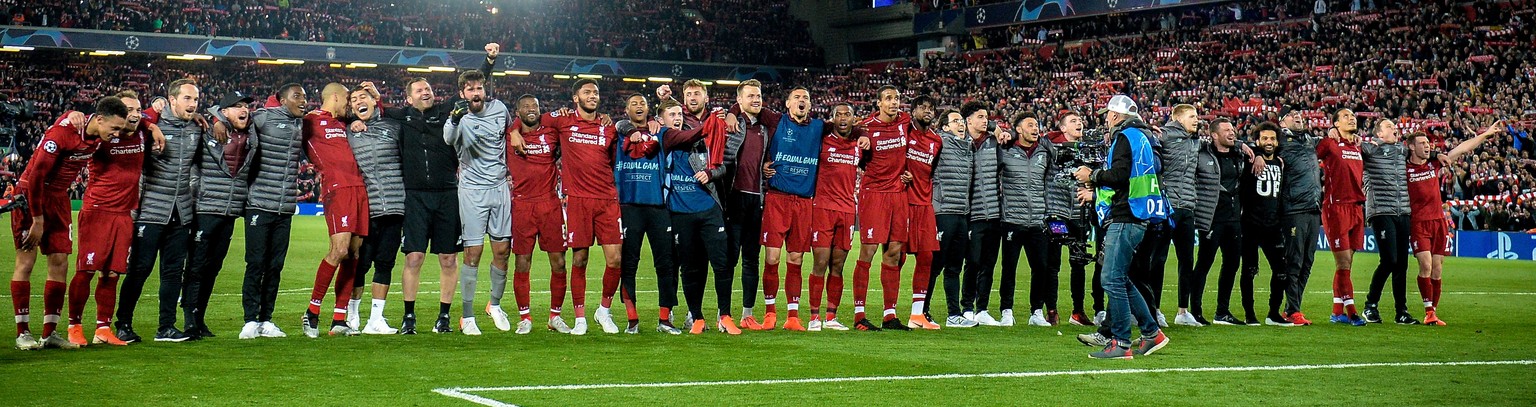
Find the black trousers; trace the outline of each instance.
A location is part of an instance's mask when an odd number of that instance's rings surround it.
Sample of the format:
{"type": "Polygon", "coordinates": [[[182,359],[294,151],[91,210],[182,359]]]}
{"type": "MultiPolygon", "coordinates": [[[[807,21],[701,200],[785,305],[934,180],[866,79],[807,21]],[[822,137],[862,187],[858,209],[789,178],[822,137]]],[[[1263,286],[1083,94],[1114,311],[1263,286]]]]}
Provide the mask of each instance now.
{"type": "Polygon", "coordinates": [[[743,307],[750,308],[755,306],[758,293],[760,258],[761,247],[759,238],[763,214],[763,200],[762,195],[737,191],[727,194],[724,220],[727,230],[728,248],[727,257],[731,264],[741,264],[741,283],[743,295],[743,307]]]}
{"type": "Polygon", "coordinates": [[[978,221],[974,220],[969,223],[970,235],[964,283],[962,289],[962,307],[965,312],[985,311],[990,295],[990,287],[1000,251],[1003,228],[1001,221],[995,220],[978,221]]]}
{"type": "MultiPolygon", "coordinates": [[[[1268,262],[1273,276],[1286,272],[1285,259],[1286,234],[1275,224],[1267,225],[1244,220],[1243,224],[1244,234],[1242,241],[1242,276],[1241,285],[1243,306],[1247,317],[1256,317],[1254,307],[1254,288],[1253,283],[1259,271],[1259,255],[1261,249],[1268,262]]],[[[1233,284],[1224,274],[1219,282],[1218,303],[1218,313],[1230,313],[1229,303],[1230,299],[1230,290],[1233,284]]]]}
{"type": "Polygon", "coordinates": [[[676,265],[681,271],[681,280],[685,299],[691,319],[698,320],[704,319],[702,304],[705,287],[708,281],[707,269],[712,267],[714,271],[718,315],[731,316],[731,289],[734,273],[727,258],[727,239],[723,217],[719,207],[707,211],[698,213],[674,213],[670,214],[675,241],[676,265]]]}
{"type": "Polygon", "coordinates": [[[1101,250],[1104,246],[1104,237],[1106,230],[1104,226],[1095,219],[1088,221],[1091,223],[1095,238],[1094,270],[1093,279],[1094,284],[1092,288],[1093,306],[1094,313],[1105,311],[1105,293],[1102,284],[1102,272],[1104,264],[1104,254],[1101,250]]]}
{"type": "Polygon", "coordinates": [[[673,265],[673,238],[670,213],[664,206],[634,205],[620,205],[621,219],[620,229],[623,235],[621,262],[621,288],[629,299],[634,300],[636,293],[636,278],[644,239],[649,239],[653,264],[657,275],[660,307],[675,308],[678,302],[678,277],[677,270],[673,265]]]}
{"type": "MultiPolygon", "coordinates": [[[[1059,273],[1062,265],[1061,255],[1063,247],[1068,248],[1068,260],[1070,267],[1070,286],[1074,312],[1079,312],[1084,310],[1086,267],[1091,260],[1087,253],[1087,242],[1088,236],[1083,220],[1068,220],[1064,222],[1067,227],[1066,235],[1057,235],[1051,234],[1046,252],[1046,267],[1053,274],[1059,273]]],[[[1055,309],[1056,303],[1054,299],[1050,303],[1051,309],[1055,309]]],[[[1099,285],[1095,276],[1095,286],[1099,285]]]]}
{"type": "Polygon", "coordinates": [[[167,224],[136,223],[127,277],[123,282],[122,299],[116,316],[121,324],[132,324],[134,313],[145,283],[153,270],[157,255],[160,261],[159,314],[158,329],[172,328],[176,325],[178,303],[183,294],[183,289],[190,245],[191,224],[184,224],[174,213],[167,224]]]}
{"type": "Polygon", "coordinates": [[[246,270],[242,290],[242,301],[245,322],[270,322],[277,297],[281,275],[289,244],[292,216],[248,209],[246,213],[246,270]]]}
{"type": "Polygon", "coordinates": [[[192,241],[193,247],[191,258],[186,277],[184,307],[189,310],[189,315],[185,323],[188,330],[198,327],[205,327],[205,312],[218,275],[226,258],[237,217],[206,214],[198,214],[195,219],[192,241]]]}
{"type": "Polygon", "coordinates": [[[1216,253],[1220,253],[1222,261],[1218,284],[1220,290],[1218,297],[1229,295],[1232,281],[1240,267],[1243,235],[1240,221],[1213,222],[1210,232],[1201,239],[1198,254],[1198,259],[1193,271],[1186,275],[1180,275],[1179,296],[1179,308],[1189,308],[1194,315],[1203,315],[1203,297],[1210,269],[1214,264],[1216,253]]]}
{"type": "Polygon", "coordinates": [[[960,294],[963,266],[969,251],[968,245],[969,221],[967,216],[942,214],[936,216],[940,250],[935,255],[931,267],[929,288],[923,310],[926,315],[931,308],[934,289],[940,275],[944,276],[943,285],[948,315],[953,316],[962,315],[960,294]]]}
{"type": "Polygon", "coordinates": [[[1280,309],[1282,295],[1285,300],[1284,315],[1300,311],[1302,296],[1311,273],[1312,265],[1315,259],[1316,242],[1320,227],[1320,215],[1317,211],[1282,215],[1281,226],[1285,232],[1285,267],[1283,272],[1275,273],[1271,280],[1272,290],[1270,301],[1270,309],[1272,313],[1280,309]]]}
{"type": "Polygon", "coordinates": [[[1387,278],[1391,276],[1395,310],[1398,314],[1407,312],[1405,294],[1409,252],[1408,242],[1410,241],[1411,223],[1409,215],[1381,215],[1370,218],[1371,225],[1376,236],[1380,255],[1380,262],[1372,277],[1367,299],[1368,304],[1379,304],[1387,278]]]}
{"type": "MultiPolygon", "coordinates": [[[[1170,243],[1176,253],[1178,264],[1178,278],[1183,281],[1194,269],[1194,256],[1195,228],[1192,210],[1176,209],[1170,216],[1171,228],[1165,225],[1157,238],[1162,242],[1154,247],[1149,260],[1149,274],[1144,275],[1144,283],[1147,289],[1143,294],[1152,294],[1146,297],[1150,308],[1155,311],[1161,309],[1161,300],[1164,289],[1165,269],[1170,243]]],[[[1133,270],[1132,279],[1136,278],[1133,270]]]]}
{"type": "Polygon", "coordinates": [[[1021,249],[1030,267],[1031,287],[1029,295],[1031,310],[1040,309],[1055,309],[1056,301],[1057,275],[1049,269],[1046,257],[1050,242],[1050,235],[1044,226],[1025,226],[1008,223],[1003,223],[1004,233],[1001,253],[1003,268],[1001,279],[999,309],[1012,309],[1015,295],[1016,278],[1021,249]]]}
{"type": "MultiPolygon", "coordinates": [[[[391,284],[393,270],[397,261],[403,238],[404,215],[385,215],[371,218],[369,228],[369,235],[365,237],[359,250],[355,276],[353,280],[355,289],[365,286],[365,277],[371,268],[374,272],[373,283],[387,286],[391,284]]],[[[353,299],[362,299],[362,291],[354,290],[353,299]]]]}

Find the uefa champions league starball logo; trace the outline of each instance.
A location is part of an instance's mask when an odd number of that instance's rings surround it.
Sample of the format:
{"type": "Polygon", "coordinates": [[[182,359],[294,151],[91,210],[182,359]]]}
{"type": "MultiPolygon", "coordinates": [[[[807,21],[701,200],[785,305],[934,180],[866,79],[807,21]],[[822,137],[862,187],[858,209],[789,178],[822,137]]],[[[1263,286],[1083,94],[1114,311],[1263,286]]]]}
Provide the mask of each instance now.
{"type": "Polygon", "coordinates": [[[128,36],[125,40],[125,47],[131,50],[136,50],[140,45],[140,39],[136,36],[128,36]]]}

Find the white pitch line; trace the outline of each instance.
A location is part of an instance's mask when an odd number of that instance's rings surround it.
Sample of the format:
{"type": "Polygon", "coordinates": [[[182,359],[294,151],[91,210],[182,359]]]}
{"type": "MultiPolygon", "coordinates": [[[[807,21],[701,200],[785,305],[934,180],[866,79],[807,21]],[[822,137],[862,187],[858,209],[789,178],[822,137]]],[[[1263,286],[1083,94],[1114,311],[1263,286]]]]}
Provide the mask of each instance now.
{"type": "Polygon", "coordinates": [[[900,376],[867,376],[794,379],[637,383],[586,384],[527,386],[438,388],[433,392],[487,406],[504,407],[515,405],[472,394],[476,392],[503,391],[587,390],[631,388],[658,388],[718,386],[798,384],[880,381],[900,381],[942,379],[1001,378],[1017,378],[1111,374],[1180,373],[1233,372],[1312,370],[1386,367],[1438,367],[1461,366],[1536,365],[1536,360],[1504,360],[1500,361],[1416,362],[1361,363],[1260,366],[1202,367],[1146,369],[1119,369],[1019,372],[964,374],[947,374],[900,376]]]}

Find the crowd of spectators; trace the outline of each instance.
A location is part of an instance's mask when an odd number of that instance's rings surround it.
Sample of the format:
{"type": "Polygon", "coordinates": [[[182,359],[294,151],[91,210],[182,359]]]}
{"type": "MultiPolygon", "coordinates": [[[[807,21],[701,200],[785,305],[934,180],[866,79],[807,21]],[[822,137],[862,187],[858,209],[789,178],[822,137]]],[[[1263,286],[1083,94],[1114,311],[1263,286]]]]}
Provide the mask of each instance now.
{"type": "Polygon", "coordinates": [[[509,52],[783,66],[821,66],[822,51],[811,41],[807,23],[790,15],[786,2],[766,0],[689,0],[674,2],[550,0],[220,0],[0,0],[9,24],[145,32],[454,49],[477,49],[486,42],[501,42],[509,52]]]}

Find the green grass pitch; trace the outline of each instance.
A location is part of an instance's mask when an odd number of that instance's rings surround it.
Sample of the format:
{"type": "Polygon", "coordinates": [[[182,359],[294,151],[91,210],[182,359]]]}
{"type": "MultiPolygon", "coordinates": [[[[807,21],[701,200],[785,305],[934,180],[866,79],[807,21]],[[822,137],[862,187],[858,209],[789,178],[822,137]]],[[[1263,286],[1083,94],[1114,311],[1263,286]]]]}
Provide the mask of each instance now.
{"type": "MultiPolygon", "coordinates": [[[[582,338],[542,330],[548,302],[547,265],[536,255],[533,275],[535,332],[525,337],[499,331],[481,314],[482,337],[461,334],[308,339],[300,333],[299,318],[325,245],[323,220],[318,217],[297,217],[275,320],[290,336],[282,339],[235,340],[241,321],[239,290],[243,271],[243,230],[237,229],[206,318],[219,338],[179,344],[142,343],[123,348],[95,345],[77,351],[0,349],[0,406],[143,405],[658,405],[677,402],[698,405],[1241,405],[1536,405],[1536,351],[1529,340],[1536,332],[1536,267],[1529,262],[1447,258],[1442,313],[1448,327],[1376,325],[1360,328],[1327,324],[1331,256],[1320,252],[1304,309],[1319,325],[1299,328],[1243,327],[1168,328],[1171,344],[1158,354],[1129,361],[1094,361],[1072,335],[1091,329],[1077,326],[946,329],[934,332],[748,332],[736,338],[713,332],[698,336],[670,336],[652,331],[656,299],[653,269],[643,260],[639,278],[642,335],[605,335],[596,325],[582,338]]],[[[436,262],[429,259],[423,271],[422,328],[430,327],[438,285],[436,262]]],[[[153,335],[158,275],[151,277],[135,318],[141,334],[153,335]]],[[[46,269],[40,261],[33,274],[33,330],[41,330],[41,288],[46,269]]],[[[1354,279],[1362,300],[1377,256],[1359,255],[1354,279]]],[[[13,240],[7,232],[0,242],[0,264],[13,268],[13,240]]],[[[387,316],[397,326],[401,305],[398,284],[392,288],[387,316]]],[[[1164,303],[1171,320],[1177,279],[1168,276],[1164,303]]],[[[1267,268],[1257,277],[1261,311],[1268,292],[1267,268]]],[[[1422,318],[1415,286],[1409,280],[1409,307],[1422,318]]],[[[1061,273],[1061,307],[1070,307],[1066,272],[1061,273]]],[[[1027,266],[1023,266],[1017,297],[1027,301],[1027,266]]],[[[903,319],[910,301],[906,279],[898,306],[903,319]]],[[[870,294],[871,310],[879,307],[878,281],[870,294]]],[[[487,276],[482,272],[478,304],[484,304],[487,276]]],[[[592,272],[589,290],[599,290],[598,272],[592,272]]],[[[600,270],[601,257],[595,254],[591,270],[600,270]]],[[[704,303],[713,309],[712,288],[704,303]]],[[[505,307],[515,309],[509,292],[505,307]]],[[[1215,291],[1215,271],[1208,288],[1215,291]]]]}

